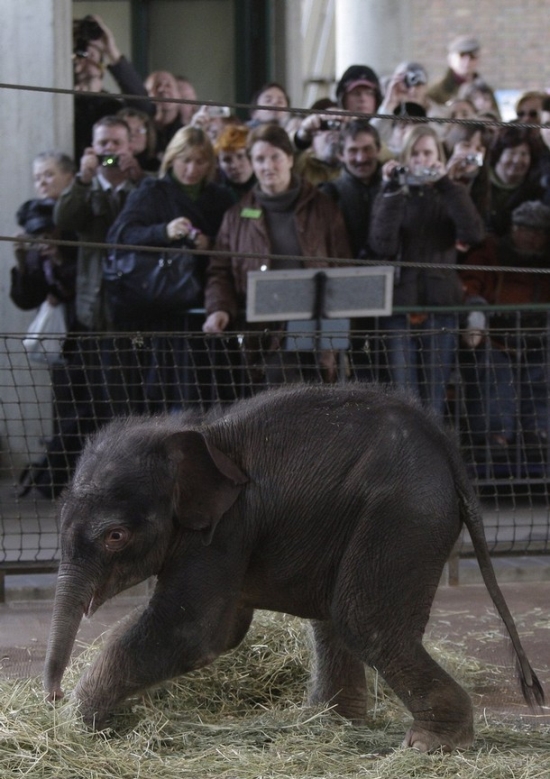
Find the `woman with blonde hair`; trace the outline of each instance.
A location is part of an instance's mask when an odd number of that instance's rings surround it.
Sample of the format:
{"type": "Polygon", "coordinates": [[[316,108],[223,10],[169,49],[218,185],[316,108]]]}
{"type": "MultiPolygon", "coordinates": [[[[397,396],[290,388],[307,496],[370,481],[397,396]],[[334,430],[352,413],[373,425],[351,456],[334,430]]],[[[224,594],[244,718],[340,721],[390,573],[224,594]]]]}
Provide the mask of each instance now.
{"type": "MultiPolygon", "coordinates": [[[[209,250],[213,245],[225,211],[233,204],[233,199],[226,189],[213,182],[216,161],[211,141],[202,129],[189,126],[178,130],[167,147],[161,166],[158,178],[146,178],[130,196],[108,234],[108,242],[158,248],[160,254],[168,247],[179,248],[184,254],[189,248],[200,253],[188,253],[189,282],[197,292],[192,304],[184,310],[167,311],[160,307],[148,311],[136,310],[112,310],[113,320],[117,330],[201,333],[203,316],[190,311],[204,305],[204,283],[209,250]]],[[[155,371],[150,365],[147,382],[148,408],[156,408],[155,401],[160,401],[162,407],[180,406],[182,402],[199,402],[206,406],[210,400],[210,368],[199,369],[209,353],[201,339],[184,339],[175,337],[156,342],[154,359],[155,371]],[[153,372],[157,379],[157,385],[150,381],[153,372]]]]}
{"type": "Polygon", "coordinates": [[[386,345],[389,372],[393,384],[409,388],[440,415],[444,412],[446,389],[455,357],[456,343],[456,321],[453,313],[438,312],[436,308],[459,306],[463,300],[462,285],[455,269],[449,266],[457,264],[457,247],[463,249],[481,242],[484,235],[482,220],[465,186],[451,180],[447,174],[442,143],[435,130],[425,125],[417,125],[407,134],[400,160],[390,160],[382,168],[383,183],[372,209],[369,237],[370,245],[379,257],[397,262],[393,301],[395,306],[428,308],[427,313],[395,314],[380,319],[380,325],[386,345]]]}

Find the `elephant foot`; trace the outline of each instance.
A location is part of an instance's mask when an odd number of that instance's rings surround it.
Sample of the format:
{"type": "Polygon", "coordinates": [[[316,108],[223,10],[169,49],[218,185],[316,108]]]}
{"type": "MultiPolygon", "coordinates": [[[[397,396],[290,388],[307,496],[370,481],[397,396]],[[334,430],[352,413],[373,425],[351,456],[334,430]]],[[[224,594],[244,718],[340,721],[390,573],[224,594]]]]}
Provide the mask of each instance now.
{"type": "Polygon", "coordinates": [[[433,730],[429,730],[420,723],[415,722],[407,732],[401,746],[404,748],[411,748],[424,753],[428,753],[441,750],[446,753],[450,753],[455,749],[464,749],[472,746],[474,739],[473,722],[469,722],[458,728],[452,732],[439,733],[433,730]]]}

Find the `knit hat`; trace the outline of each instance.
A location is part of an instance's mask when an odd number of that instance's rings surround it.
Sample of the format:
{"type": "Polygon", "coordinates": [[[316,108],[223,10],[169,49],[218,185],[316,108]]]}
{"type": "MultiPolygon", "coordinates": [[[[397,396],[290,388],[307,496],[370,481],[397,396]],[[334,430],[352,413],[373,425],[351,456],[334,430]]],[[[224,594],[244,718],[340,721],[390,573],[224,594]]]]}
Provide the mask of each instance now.
{"type": "Polygon", "coordinates": [[[361,85],[370,87],[374,89],[376,94],[376,109],[380,105],[382,98],[379,79],[374,70],[368,66],[362,65],[351,65],[344,73],[337,84],[336,91],[336,97],[339,105],[343,108],[343,100],[346,94],[356,87],[361,85]]]}
{"type": "Polygon", "coordinates": [[[526,201],[517,207],[512,213],[512,223],[514,224],[550,232],[550,208],[539,201],[526,201]]]}
{"type": "Polygon", "coordinates": [[[479,50],[481,47],[479,40],[472,36],[468,35],[460,35],[451,41],[448,47],[448,53],[472,53],[479,50]]]}
{"type": "Polygon", "coordinates": [[[47,199],[35,199],[27,201],[21,205],[16,214],[17,221],[27,234],[33,236],[52,231],[55,229],[53,218],[54,200],[47,197],[47,199]]]}

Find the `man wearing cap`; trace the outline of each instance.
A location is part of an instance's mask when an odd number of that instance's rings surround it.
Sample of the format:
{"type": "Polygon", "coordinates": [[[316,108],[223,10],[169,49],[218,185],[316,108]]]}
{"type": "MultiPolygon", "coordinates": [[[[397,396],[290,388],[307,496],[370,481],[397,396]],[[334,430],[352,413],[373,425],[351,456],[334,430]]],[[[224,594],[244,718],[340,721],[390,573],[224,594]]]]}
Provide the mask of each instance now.
{"type": "Polygon", "coordinates": [[[447,57],[448,67],[443,78],[428,89],[427,96],[436,103],[443,105],[456,96],[461,86],[466,83],[470,83],[480,77],[477,71],[481,47],[477,38],[469,35],[460,35],[452,40],[449,45],[447,57]]]}
{"type": "Polygon", "coordinates": [[[378,76],[373,69],[365,65],[351,65],[344,73],[337,84],[336,93],[336,98],[339,108],[360,114],[375,114],[382,100],[382,95],[378,76]]]}
{"type": "Polygon", "coordinates": [[[550,208],[539,201],[526,201],[513,210],[511,232],[501,237],[489,235],[484,243],[469,254],[465,262],[470,266],[489,266],[493,269],[466,270],[459,272],[466,291],[465,303],[473,309],[469,315],[463,340],[468,348],[461,351],[461,366],[466,405],[473,442],[483,449],[488,442],[494,457],[505,459],[511,443],[522,443],[528,463],[541,463],[547,454],[549,418],[548,413],[548,347],[546,338],[549,312],[521,310],[534,304],[550,304],[550,277],[543,273],[506,270],[513,268],[535,268],[548,269],[550,265],[550,208]],[[475,310],[479,305],[518,306],[518,311],[491,314],[487,323],[487,313],[475,310]],[[490,327],[490,338],[485,334],[490,327]]]}

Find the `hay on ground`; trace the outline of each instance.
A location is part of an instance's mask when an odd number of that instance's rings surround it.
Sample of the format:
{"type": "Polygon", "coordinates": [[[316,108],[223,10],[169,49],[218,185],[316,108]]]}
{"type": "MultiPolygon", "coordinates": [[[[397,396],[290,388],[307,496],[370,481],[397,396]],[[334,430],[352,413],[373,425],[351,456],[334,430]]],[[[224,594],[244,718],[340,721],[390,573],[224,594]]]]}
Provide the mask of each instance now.
{"type": "MultiPolygon", "coordinates": [[[[130,703],[116,718],[113,729],[95,735],[83,729],[69,702],[53,707],[45,704],[40,679],[0,681],[0,776],[63,779],[255,779],[298,777],[404,779],[417,776],[426,779],[468,777],[483,779],[542,779],[550,775],[549,728],[492,720],[479,711],[475,748],[450,755],[424,755],[398,748],[411,717],[379,678],[369,671],[370,699],[370,727],[355,727],[328,711],[304,706],[309,656],[303,623],[289,616],[259,613],[242,646],[210,666],[181,678],[130,703]]],[[[471,690],[489,677],[497,682],[510,670],[488,667],[466,657],[444,644],[430,644],[429,649],[465,688],[471,690]]],[[[65,688],[69,691],[98,648],[98,642],[74,661],[65,677],[65,688]]]]}

